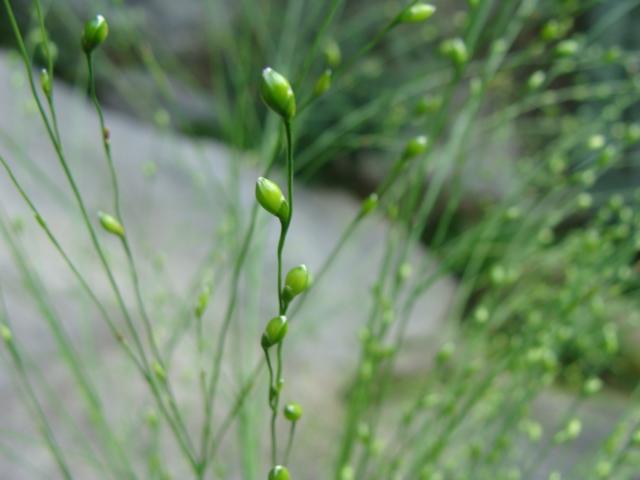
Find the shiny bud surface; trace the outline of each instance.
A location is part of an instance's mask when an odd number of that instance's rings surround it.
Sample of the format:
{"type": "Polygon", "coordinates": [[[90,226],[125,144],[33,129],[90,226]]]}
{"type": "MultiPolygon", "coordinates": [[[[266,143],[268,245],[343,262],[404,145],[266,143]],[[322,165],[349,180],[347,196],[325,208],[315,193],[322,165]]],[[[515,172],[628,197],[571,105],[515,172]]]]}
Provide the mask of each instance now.
{"type": "Polygon", "coordinates": [[[283,292],[286,300],[289,301],[307,289],[310,283],[310,275],[305,264],[300,265],[295,267],[288,272],[285,279],[285,284],[283,292]]]}
{"type": "Polygon", "coordinates": [[[288,328],[287,320],[285,316],[281,315],[282,316],[275,317],[270,320],[265,328],[261,341],[262,347],[266,349],[271,347],[281,342],[286,335],[288,328]]]}
{"type": "Polygon", "coordinates": [[[287,468],[281,465],[277,465],[271,469],[268,476],[268,480],[290,480],[291,477],[287,468]]]}
{"type": "Polygon", "coordinates": [[[100,222],[103,228],[108,232],[121,237],[124,237],[125,233],[124,227],[122,225],[116,218],[110,215],[103,212],[99,212],[98,214],[100,222]]]}
{"type": "Polygon", "coordinates": [[[279,218],[284,222],[288,220],[289,214],[289,206],[279,186],[274,182],[263,177],[259,177],[256,183],[255,193],[257,201],[265,210],[279,218]]]}
{"type": "Polygon", "coordinates": [[[300,404],[292,402],[285,405],[284,410],[284,416],[289,420],[293,422],[298,421],[301,417],[303,412],[300,404]]]}
{"type": "Polygon", "coordinates": [[[85,23],[84,29],[81,38],[81,44],[83,51],[87,54],[89,54],[96,48],[106,40],[109,32],[109,28],[106,19],[101,15],[97,15],[95,18],[85,23]]]}
{"type": "Polygon", "coordinates": [[[291,120],[294,116],[296,112],[296,102],[294,93],[288,80],[283,75],[268,67],[263,70],[260,88],[262,97],[267,106],[287,121],[291,120]]]}
{"type": "Polygon", "coordinates": [[[417,23],[425,21],[431,17],[435,13],[436,9],[433,5],[421,2],[416,4],[412,6],[402,13],[400,17],[400,21],[404,23],[417,23]]]}

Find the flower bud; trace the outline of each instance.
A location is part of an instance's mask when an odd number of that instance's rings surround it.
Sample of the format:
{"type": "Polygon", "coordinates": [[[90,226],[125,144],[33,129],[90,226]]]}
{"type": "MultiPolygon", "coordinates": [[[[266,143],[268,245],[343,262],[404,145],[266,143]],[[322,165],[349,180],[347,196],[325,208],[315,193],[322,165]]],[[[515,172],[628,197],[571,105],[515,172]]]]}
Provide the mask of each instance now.
{"type": "Polygon", "coordinates": [[[325,58],[326,63],[332,68],[337,68],[340,64],[342,60],[342,56],[340,48],[338,44],[335,40],[330,40],[325,43],[323,51],[325,58]]]}
{"type": "Polygon", "coordinates": [[[98,214],[100,222],[103,228],[108,232],[121,237],[124,237],[125,233],[124,228],[118,220],[112,216],[103,212],[99,212],[98,214]]]}
{"type": "Polygon", "coordinates": [[[154,361],[152,365],[152,368],[155,375],[158,379],[159,381],[164,382],[166,381],[166,372],[162,365],[158,362],[154,361]]]}
{"type": "Polygon", "coordinates": [[[260,88],[262,97],[267,106],[288,121],[294,117],[296,110],[296,103],[294,93],[288,80],[279,73],[269,67],[263,70],[260,88]]]}
{"type": "Polygon", "coordinates": [[[274,182],[263,177],[259,177],[256,183],[256,187],[255,192],[258,203],[266,210],[270,213],[278,217],[281,221],[286,222],[289,217],[289,206],[279,186],[274,182]]]}
{"type": "Polygon", "coordinates": [[[288,272],[285,278],[285,285],[283,289],[283,293],[284,297],[287,302],[291,301],[294,297],[301,293],[309,287],[311,278],[306,265],[302,264],[296,267],[295,267],[288,272]]]}
{"type": "Polygon", "coordinates": [[[529,78],[527,84],[529,90],[536,90],[541,87],[544,83],[546,79],[546,74],[540,70],[536,70],[529,78]]]}
{"type": "Polygon", "coordinates": [[[271,469],[268,476],[268,480],[290,480],[290,475],[288,470],[285,466],[277,465],[271,469]]]}
{"type": "Polygon", "coordinates": [[[288,328],[287,320],[285,316],[281,315],[273,318],[269,321],[262,336],[261,343],[262,347],[266,349],[271,347],[281,342],[286,335],[288,328]]]}
{"type": "Polygon", "coordinates": [[[211,289],[209,285],[204,285],[198,297],[194,311],[196,317],[201,318],[206,310],[209,300],[211,292],[211,289]]]}
{"type": "Polygon", "coordinates": [[[85,23],[84,29],[81,38],[81,45],[83,50],[86,54],[90,54],[94,49],[104,42],[108,35],[109,29],[106,19],[101,15],[97,15],[94,19],[85,23]]]}
{"type": "Polygon", "coordinates": [[[52,90],[52,83],[51,78],[47,69],[42,69],[40,75],[40,82],[41,88],[46,97],[50,97],[52,90]]]}
{"type": "Polygon", "coordinates": [[[467,62],[468,56],[468,52],[465,44],[463,40],[459,38],[455,38],[444,41],[441,46],[441,50],[442,54],[446,56],[452,60],[458,66],[462,65],[467,62]]]}
{"type": "Polygon", "coordinates": [[[289,420],[293,422],[298,421],[301,417],[303,412],[300,404],[292,402],[285,405],[284,410],[284,416],[289,420]]]}
{"type": "Polygon", "coordinates": [[[433,5],[421,2],[412,6],[404,11],[400,16],[399,20],[403,23],[417,23],[422,22],[428,19],[435,13],[436,9],[433,5]]]}
{"type": "Polygon", "coordinates": [[[583,388],[583,392],[587,395],[593,395],[597,393],[602,389],[603,383],[601,379],[597,377],[591,377],[584,383],[583,388]]]}
{"type": "Polygon", "coordinates": [[[421,135],[415,137],[408,142],[403,152],[402,158],[406,160],[413,158],[420,155],[425,152],[428,146],[428,139],[425,135],[421,135]]]}
{"type": "Polygon", "coordinates": [[[374,192],[369,195],[362,203],[361,208],[361,215],[367,215],[372,212],[377,208],[379,201],[378,195],[374,192]]]}
{"type": "Polygon", "coordinates": [[[323,73],[318,79],[314,87],[314,96],[320,96],[327,92],[330,89],[332,81],[332,75],[333,73],[331,69],[326,69],[323,73]]]}
{"type": "Polygon", "coordinates": [[[1,324],[0,327],[0,335],[5,343],[11,343],[13,339],[13,335],[10,329],[7,325],[1,324]]]}
{"type": "Polygon", "coordinates": [[[572,39],[568,39],[562,41],[556,45],[555,54],[561,57],[569,57],[574,55],[579,51],[580,45],[576,40],[572,39]]]}

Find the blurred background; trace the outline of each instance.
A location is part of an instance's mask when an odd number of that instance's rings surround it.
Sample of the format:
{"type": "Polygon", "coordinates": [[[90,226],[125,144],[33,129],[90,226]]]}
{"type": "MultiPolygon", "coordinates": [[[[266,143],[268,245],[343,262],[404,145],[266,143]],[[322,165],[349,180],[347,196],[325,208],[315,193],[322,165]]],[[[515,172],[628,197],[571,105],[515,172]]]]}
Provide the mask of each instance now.
{"type": "MultiPolygon", "coordinates": [[[[269,65],[290,78],[300,108],[294,124],[296,211],[285,253],[287,269],[301,262],[322,275],[294,315],[285,350],[285,397],[305,406],[290,462],[293,479],[484,479],[639,478],[640,411],[636,407],[639,368],[638,236],[639,41],[640,0],[505,0],[433,1],[437,13],[422,23],[393,22],[411,2],[343,0],[61,0],[11,3],[33,71],[48,68],[53,78],[60,136],[89,212],[111,211],[112,188],[97,115],[87,93],[88,71],[79,40],[85,21],[100,13],[109,20],[109,38],[94,55],[96,93],[103,107],[122,194],[123,218],[139,272],[141,289],[188,432],[199,432],[202,423],[199,375],[208,368],[235,291],[238,295],[223,363],[214,424],[225,426],[229,409],[233,416],[207,478],[244,479],[267,478],[269,440],[266,371],[253,375],[263,356],[257,344],[266,319],[273,315],[276,225],[264,212],[253,212],[255,179],[266,172],[285,185],[283,134],[280,123],[259,98],[260,71],[269,65]],[[208,297],[203,348],[197,342],[193,310],[204,290],[208,297]],[[408,141],[425,134],[430,148],[410,165],[401,164],[408,141]],[[362,214],[373,193],[378,193],[376,212],[362,214]]],[[[22,366],[5,350],[0,375],[0,480],[59,478],[41,417],[45,417],[76,478],[189,478],[193,477],[145,384],[102,321],[94,303],[36,220],[8,174],[0,176],[2,320],[21,351],[22,366]],[[114,466],[129,463],[134,474],[123,476],[114,466]]],[[[0,9],[0,153],[117,324],[125,322],[38,112],[5,3],[0,9]]],[[[126,255],[113,238],[100,231],[100,240],[132,312],[138,302],[126,255]]]]}

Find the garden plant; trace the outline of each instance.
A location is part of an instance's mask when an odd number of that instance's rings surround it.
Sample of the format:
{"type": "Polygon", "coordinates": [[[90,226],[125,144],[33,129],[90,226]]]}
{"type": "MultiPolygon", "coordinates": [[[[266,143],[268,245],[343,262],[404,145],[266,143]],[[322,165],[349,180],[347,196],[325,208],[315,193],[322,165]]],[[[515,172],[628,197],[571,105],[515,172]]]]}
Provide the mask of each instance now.
{"type": "MultiPolygon", "coordinates": [[[[640,18],[640,0],[531,0],[405,1],[287,0],[197,1],[205,12],[204,55],[182,58],[138,21],[127,2],[95,1],[82,8],[63,0],[2,0],[0,22],[6,30],[20,91],[29,91],[31,114],[37,117],[60,176],[50,178],[27,149],[0,131],[0,159],[6,187],[20,202],[19,215],[0,207],[1,246],[20,280],[15,286],[0,276],[2,365],[35,430],[0,431],[2,462],[15,463],[23,478],[351,480],[540,479],[640,479],[639,326],[640,187],[633,183],[638,178],[640,50],[615,34],[627,17],[640,18]],[[226,144],[229,175],[224,184],[174,157],[172,166],[193,176],[192,189],[217,208],[210,238],[195,239],[207,249],[191,278],[170,273],[152,253],[155,232],[139,238],[144,210],[124,186],[131,159],[116,156],[108,107],[119,106],[164,135],[181,135],[194,144],[210,136],[226,144]],[[297,208],[308,189],[351,187],[359,205],[331,239],[321,262],[312,265],[312,248],[295,236],[298,225],[316,221],[336,204],[317,206],[317,219],[297,208]],[[77,92],[91,109],[93,137],[102,155],[76,159],[68,141],[76,134],[59,118],[58,91],[80,80],[77,92]],[[56,347],[53,362],[71,378],[70,403],[58,397],[11,292],[20,291],[36,311],[38,335],[47,335],[56,347]],[[28,238],[45,238],[48,252],[73,280],[74,294],[56,299],[28,238]],[[444,280],[456,286],[432,340],[414,334],[435,316],[423,303],[444,280]],[[321,392],[337,384],[338,409],[321,410],[295,397],[297,379],[305,378],[321,392]],[[79,161],[102,173],[101,210],[95,210],[76,167],[79,161]],[[322,287],[339,282],[354,318],[334,320],[327,309],[314,316],[318,304],[344,307],[322,287]],[[366,284],[335,276],[341,263],[353,260],[376,271],[366,284]],[[328,364],[331,350],[347,344],[350,361],[314,379],[308,364],[328,364]],[[203,122],[180,107],[180,89],[188,90],[214,114],[203,122]],[[348,249],[373,222],[383,227],[374,242],[382,255],[348,249]],[[114,373],[89,344],[102,335],[125,365],[114,373]],[[85,333],[71,331],[62,303],[80,311],[85,333]],[[592,410],[615,396],[625,402],[603,421],[592,410]],[[74,220],[65,226],[50,220],[51,204],[61,204],[74,220]],[[133,65],[147,74],[145,88],[118,72],[133,65]],[[24,445],[46,448],[47,459],[33,459],[19,453],[24,445]],[[555,395],[567,400],[549,409],[539,407],[555,395]],[[318,354],[313,328],[327,332],[318,354]],[[324,424],[327,437],[312,442],[315,427],[324,424]],[[241,188],[249,174],[254,192],[241,188]]],[[[180,230],[183,224],[161,211],[160,230],[180,230]]],[[[144,164],[144,174],[151,183],[159,166],[152,159],[144,164]]]]}

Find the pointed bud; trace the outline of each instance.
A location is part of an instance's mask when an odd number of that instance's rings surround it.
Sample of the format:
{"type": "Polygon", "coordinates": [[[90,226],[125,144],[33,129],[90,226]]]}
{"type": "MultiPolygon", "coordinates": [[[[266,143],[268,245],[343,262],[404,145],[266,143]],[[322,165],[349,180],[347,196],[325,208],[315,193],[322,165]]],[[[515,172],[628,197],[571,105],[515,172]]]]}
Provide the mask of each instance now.
{"type": "Polygon", "coordinates": [[[124,237],[125,233],[124,228],[118,220],[112,216],[103,212],[99,212],[98,214],[100,222],[103,228],[108,232],[121,237],[124,237]]]}
{"type": "Polygon", "coordinates": [[[277,317],[272,318],[268,323],[262,336],[261,343],[262,347],[266,349],[271,347],[281,342],[286,335],[288,328],[287,320],[285,316],[282,315],[277,317]]]}
{"type": "Polygon", "coordinates": [[[11,343],[13,339],[13,336],[11,331],[7,325],[1,324],[0,327],[0,336],[2,337],[3,341],[7,343],[11,343]]]}
{"type": "Polygon", "coordinates": [[[81,38],[81,45],[83,50],[86,54],[90,54],[94,49],[104,42],[108,35],[109,29],[106,19],[101,15],[97,15],[95,18],[85,23],[84,29],[81,38]]]}
{"type": "Polygon", "coordinates": [[[314,87],[314,96],[320,96],[327,92],[330,89],[332,81],[332,69],[326,69],[323,73],[318,79],[314,87]]]}
{"type": "Polygon", "coordinates": [[[569,57],[577,54],[580,48],[580,44],[576,40],[572,39],[564,40],[557,44],[554,51],[557,56],[564,57],[569,57]]]}
{"type": "Polygon", "coordinates": [[[165,370],[159,362],[155,361],[152,365],[153,371],[155,375],[158,379],[159,381],[164,382],[166,381],[166,372],[165,370]]]}
{"type": "Polygon", "coordinates": [[[289,206],[279,186],[274,182],[263,177],[259,177],[256,183],[255,195],[258,202],[262,207],[270,213],[278,217],[283,222],[287,222],[289,215],[289,206]]]}
{"type": "Polygon", "coordinates": [[[546,75],[544,71],[538,70],[533,73],[529,78],[527,84],[529,90],[536,90],[540,88],[544,83],[546,79],[546,75]]]}
{"type": "Polygon", "coordinates": [[[400,16],[400,22],[405,23],[417,23],[425,21],[431,17],[435,13],[436,9],[433,5],[421,2],[412,6],[404,11],[400,16]]]}
{"type": "Polygon", "coordinates": [[[42,69],[40,73],[40,82],[41,88],[43,92],[48,99],[51,95],[52,89],[52,83],[51,78],[47,69],[42,69]]]}
{"type": "Polygon", "coordinates": [[[457,66],[460,66],[467,62],[468,56],[468,52],[465,44],[463,40],[459,38],[455,38],[444,41],[441,46],[441,50],[442,54],[451,59],[457,66]]]}
{"type": "Polygon", "coordinates": [[[402,158],[406,160],[419,156],[425,152],[428,146],[428,139],[425,135],[421,135],[415,137],[408,142],[403,152],[402,158]]]}
{"type": "Polygon", "coordinates": [[[284,410],[284,416],[289,420],[293,422],[297,421],[301,418],[302,414],[302,408],[300,404],[292,402],[285,405],[284,410]]]}
{"type": "Polygon", "coordinates": [[[211,292],[211,289],[209,285],[204,285],[198,297],[196,305],[194,311],[196,317],[201,318],[206,310],[209,300],[211,292]]]}
{"type": "Polygon", "coordinates": [[[285,280],[285,285],[283,289],[283,295],[286,302],[290,301],[309,287],[311,278],[306,265],[302,264],[291,269],[287,274],[285,280]]]}
{"type": "Polygon", "coordinates": [[[378,195],[374,192],[367,197],[363,202],[361,208],[361,215],[367,215],[376,209],[378,205],[379,201],[378,195]]]}
{"type": "Polygon", "coordinates": [[[294,117],[296,110],[296,103],[294,93],[288,80],[282,75],[269,67],[262,70],[262,77],[260,87],[262,97],[267,106],[288,121],[294,117]]]}
{"type": "Polygon", "coordinates": [[[271,469],[268,476],[268,480],[290,480],[290,476],[289,472],[285,466],[277,465],[271,469]]]}
{"type": "Polygon", "coordinates": [[[332,68],[337,68],[340,64],[342,60],[342,55],[340,47],[335,40],[330,40],[325,43],[323,51],[325,58],[326,63],[332,68]]]}

